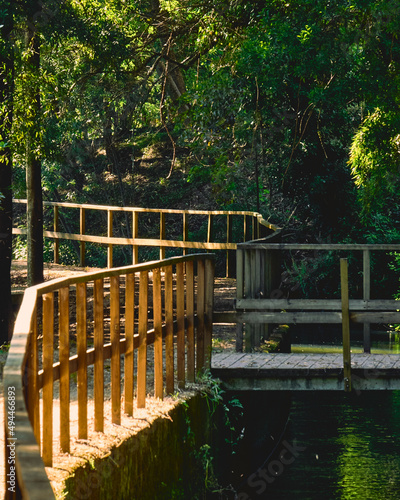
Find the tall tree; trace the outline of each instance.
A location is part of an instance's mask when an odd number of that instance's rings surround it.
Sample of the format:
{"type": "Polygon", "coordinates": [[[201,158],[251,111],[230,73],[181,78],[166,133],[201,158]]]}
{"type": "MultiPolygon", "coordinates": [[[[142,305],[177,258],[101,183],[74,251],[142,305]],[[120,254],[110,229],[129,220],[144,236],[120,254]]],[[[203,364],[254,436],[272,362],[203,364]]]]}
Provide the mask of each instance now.
{"type": "Polygon", "coordinates": [[[12,99],[13,89],[13,49],[10,37],[13,27],[13,0],[2,0],[0,4],[1,19],[0,36],[0,345],[10,339],[12,324],[11,289],[10,275],[12,252],[12,191],[11,187],[12,155],[10,139],[13,113],[12,99]]]}
{"type": "Polygon", "coordinates": [[[27,85],[26,90],[29,105],[26,110],[27,115],[26,145],[26,177],[27,199],[27,252],[28,256],[27,269],[27,283],[29,287],[43,281],[43,206],[41,176],[40,141],[41,132],[40,125],[40,40],[37,21],[40,17],[42,1],[30,2],[27,8],[27,23],[25,35],[25,44],[26,56],[25,73],[27,85]]]}

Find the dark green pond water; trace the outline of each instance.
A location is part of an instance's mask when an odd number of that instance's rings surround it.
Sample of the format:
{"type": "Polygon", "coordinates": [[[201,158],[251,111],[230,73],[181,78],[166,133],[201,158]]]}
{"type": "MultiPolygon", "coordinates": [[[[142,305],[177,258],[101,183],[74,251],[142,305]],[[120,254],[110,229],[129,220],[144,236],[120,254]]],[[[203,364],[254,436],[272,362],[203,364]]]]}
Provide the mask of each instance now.
{"type": "Polygon", "coordinates": [[[331,499],[400,500],[400,392],[367,391],[357,395],[338,392],[299,392],[277,396],[271,393],[244,396],[244,406],[252,408],[247,413],[247,426],[253,411],[257,412],[252,430],[246,436],[252,441],[257,433],[256,427],[263,427],[260,431],[271,435],[265,441],[265,454],[262,453],[262,439],[252,447],[249,443],[241,445],[236,463],[236,490],[238,499],[302,499],[331,499]],[[260,412],[266,409],[266,401],[275,402],[279,418],[269,420],[268,425],[259,418],[260,412]]]}
{"type": "MultiPolygon", "coordinates": [[[[331,392],[254,392],[229,394],[226,399],[238,398],[243,406],[243,415],[236,420],[237,437],[232,453],[226,451],[222,456],[226,466],[221,476],[223,485],[231,485],[235,493],[226,490],[224,494],[210,497],[243,500],[251,499],[292,500],[400,500],[400,391],[331,392]]],[[[292,336],[292,352],[342,352],[340,333],[334,329],[310,330],[309,335],[292,336]]],[[[400,353],[400,340],[398,332],[383,332],[372,336],[371,353],[400,353]]],[[[352,352],[362,352],[362,334],[356,331],[352,338],[352,352]]]]}

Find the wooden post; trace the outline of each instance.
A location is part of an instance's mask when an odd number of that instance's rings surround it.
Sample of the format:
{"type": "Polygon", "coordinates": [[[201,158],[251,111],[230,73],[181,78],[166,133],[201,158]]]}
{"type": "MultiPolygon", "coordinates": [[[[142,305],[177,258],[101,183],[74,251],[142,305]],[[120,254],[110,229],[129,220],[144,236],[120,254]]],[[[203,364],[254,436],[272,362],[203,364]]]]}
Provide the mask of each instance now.
{"type": "Polygon", "coordinates": [[[178,388],[185,388],[185,301],[184,278],[184,263],[178,263],[176,266],[176,305],[177,327],[177,372],[178,388]]]}
{"type": "Polygon", "coordinates": [[[110,281],[110,326],[111,348],[111,395],[112,417],[112,423],[118,425],[121,423],[121,376],[120,353],[120,302],[119,287],[120,283],[119,276],[111,276],[110,281]]]}
{"type": "MultiPolygon", "coordinates": [[[[56,204],[54,207],[54,232],[58,233],[59,229],[59,208],[56,204]]],[[[58,238],[55,238],[54,243],[54,263],[58,264],[59,262],[59,242],[58,238]]]]}
{"type": "Polygon", "coordinates": [[[148,318],[148,271],[140,271],[139,286],[139,333],[138,359],[137,382],[137,408],[145,408],[146,400],[146,389],[147,367],[147,340],[148,318]]]}
{"type": "Polygon", "coordinates": [[[70,389],[69,354],[70,349],[69,336],[70,323],[69,320],[69,288],[66,287],[59,290],[59,351],[60,373],[60,446],[63,453],[70,453],[70,389]]]}
{"type": "Polygon", "coordinates": [[[155,395],[156,398],[163,399],[163,355],[162,332],[162,298],[161,275],[161,270],[157,268],[153,270],[153,311],[154,333],[155,337],[154,344],[154,373],[155,395]]]}
{"type": "MultiPolygon", "coordinates": [[[[138,218],[138,212],[134,211],[132,214],[132,236],[134,240],[139,237],[138,236],[138,223],[139,225],[138,218]]],[[[134,265],[139,263],[138,250],[138,245],[133,244],[132,253],[132,264],[134,265]]]]}
{"type": "MultiPolygon", "coordinates": [[[[80,234],[81,236],[85,234],[86,230],[85,215],[85,209],[84,207],[80,207],[80,234]]],[[[86,246],[84,241],[80,241],[80,266],[83,267],[85,266],[85,252],[86,246]]]]}
{"type": "Polygon", "coordinates": [[[43,463],[47,467],[52,467],[53,426],[53,355],[54,333],[54,294],[50,293],[43,296],[43,429],[42,452],[43,463]]]}
{"type": "Polygon", "coordinates": [[[125,410],[126,413],[131,416],[133,415],[134,376],[134,310],[135,302],[134,298],[135,288],[135,273],[130,273],[126,275],[125,300],[125,333],[126,349],[125,354],[124,377],[125,410]]]}
{"type": "Polygon", "coordinates": [[[348,279],[348,266],[347,259],[340,259],[341,289],[342,317],[343,347],[344,380],[344,389],[347,393],[351,391],[351,361],[350,338],[349,311],[348,279]]]}
{"type": "MultiPolygon", "coordinates": [[[[236,252],[237,256],[236,275],[237,273],[236,281],[237,285],[236,299],[242,299],[244,295],[244,251],[238,248],[236,252]]],[[[236,347],[235,345],[236,352],[243,352],[243,324],[238,322],[236,325],[236,347]]]]}
{"type": "MultiPolygon", "coordinates": [[[[111,210],[107,210],[107,235],[110,239],[113,235],[113,213],[111,210]]],[[[107,266],[108,268],[112,268],[113,264],[113,245],[109,242],[107,249],[107,266]]]]}
{"type": "Polygon", "coordinates": [[[213,228],[214,218],[213,214],[209,213],[208,216],[207,236],[207,241],[208,243],[212,242],[213,238],[213,228]]]}
{"type": "Polygon", "coordinates": [[[87,404],[88,400],[87,387],[87,293],[86,282],[76,284],[76,309],[77,331],[77,345],[78,367],[77,381],[78,401],[78,435],[79,439],[87,439],[88,432],[87,423],[87,404]]]}
{"type": "MultiPolygon", "coordinates": [[[[183,240],[184,242],[188,241],[188,216],[187,212],[183,212],[183,240]]],[[[183,255],[185,255],[187,254],[187,250],[185,247],[183,250],[183,255]]]]}
{"type": "Polygon", "coordinates": [[[172,267],[171,265],[165,268],[165,332],[166,330],[165,343],[166,369],[166,390],[167,394],[172,394],[174,391],[174,354],[173,331],[173,280],[172,267]]]}
{"type": "Polygon", "coordinates": [[[194,382],[195,378],[195,349],[194,326],[194,307],[195,303],[194,298],[194,261],[190,261],[186,263],[186,302],[187,324],[187,378],[189,382],[194,382]]]}
{"type": "MultiPolygon", "coordinates": [[[[230,278],[235,276],[235,272],[236,256],[234,250],[226,250],[226,277],[230,278]]],[[[233,243],[233,215],[230,213],[227,217],[227,243],[233,243]]]]}
{"type": "Polygon", "coordinates": [[[104,344],[104,279],[99,279],[94,281],[94,347],[95,351],[94,372],[94,430],[97,432],[103,432],[104,428],[104,344]]]}
{"type": "Polygon", "coordinates": [[[214,260],[207,259],[205,263],[205,328],[204,341],[205,363],[205,368],[209,370],[211,367],[212,343],[213,323],[213,313],[214,291],[214,260]]]}
{"type": "MultiPolygon", "coordinates": [[[[165,240],[165,213],[161,211],[160,214],[160,240],[165,240]]],[[[160,260],[166,259],[165,258],[165,247],[161,246],[160,247],[160,251],[159,256],[160,260]]]]}
{"type": "Polygon", "coordinates": [[[205,265],[203,260],[199,260],[197,264],[197,332],[196,373],[203,371],[205,361],[204,352],[205,319],[204,315],[205,307],[205,265]]]}
{"type": "Polygon", "coordinates": [[[32,321],[30,336],[30,343],[27,386],[29,387],[28,397],[29,403],[29,411],[30,419],[34,434],[40,450],[40,413],[38,381],[39,357],[37,323],[37,313],[35,308],[32,321]]]}
{"type": "MultiPolygon", "coordinates": [[[[366,248],[363,252],[363,298],[366,302],[370,300],[370,251],[366,248]]],[[[371,349],[370,332],[370,323],[363,323],[363,334],[364,352],[369,354],[371,349]]]]}

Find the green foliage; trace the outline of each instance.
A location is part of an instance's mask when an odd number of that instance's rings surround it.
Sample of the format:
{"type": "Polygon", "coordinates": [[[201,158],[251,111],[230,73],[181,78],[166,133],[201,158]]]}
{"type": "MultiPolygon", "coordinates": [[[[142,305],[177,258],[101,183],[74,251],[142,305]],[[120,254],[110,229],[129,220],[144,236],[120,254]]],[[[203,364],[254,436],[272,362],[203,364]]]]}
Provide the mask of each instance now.
{"type": "Polygon", "coordinates": [[[365,215],[370,214],[372,210],[382,209],[387,203],[387,197],[397,192],[399,180],[400,144],[400,114],[398,110],[388,111],[378,108],[366,118],[354,137],[351,148],[349,161],[356,185],[360,189],[363,208],[365,215]]]}

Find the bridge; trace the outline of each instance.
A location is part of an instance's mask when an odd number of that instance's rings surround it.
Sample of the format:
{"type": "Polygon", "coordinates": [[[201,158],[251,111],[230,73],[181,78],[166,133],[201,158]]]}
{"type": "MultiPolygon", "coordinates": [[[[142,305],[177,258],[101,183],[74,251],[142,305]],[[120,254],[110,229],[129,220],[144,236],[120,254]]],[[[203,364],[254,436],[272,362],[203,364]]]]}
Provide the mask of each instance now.
{"type": "MultiPolygon", "coordinates": [[[[400,390],[400,356],[371,354],[370,324],[385,322],[400,322],[399,304],[391,299],[371,299],[371,252],[400,251],[400,245],[308,245],[282,242],[280,232],[257,214],[241,213],[243,242],[211,242],[214,213],[204,214],[208,219],[207,241],[189,242],[184,229],[181,240],[168,240],[163,237],[140,241],[135,235],[117,240],[113,235],[100,236],[52,231],[44,234],[56,241],[63,238],[78,241],[83,249],[86,242],[99,237],[111,256],[114,245],[132,245],[134,262],[138,245],[160,246],[160,253],[171,242],[172,248],[180,247],[184,255],[150,262],[138,263],[55,280],[27,289],[18,316],[4,374],[5,408],[12,412],[12,419],[5,422],[4,442],[8,444],[7,473],[14,476],[18,495],[24,498],[55,498],[44,468],[52,466],[55,445],[65,452],[70,451],[71,437],[70,407],[76,403],[78,411],[78,435],[81,440],[90,438],[88,423],[88,388],[91,377],[94,390],[94,431],[103,432],[107,410],[113,423],[120,424],[122,411],[131,416],[135,407],[144,408],[149,390],[159,399],[197,380],[198,374],[207,369],[220,378],[225,388],[235,390],[400,390]],[[362,252],[362,298],[348,298],[348,260],[338,257],[341,299],[291,299],[283,296],[280,287],[281,272],[280,255],[293,249],[304,251],[362,252]],[[283,323],[338,324],[342,326],[343,352],[339,354],[261,353],[256,351],[276,326],[283,323]],[[236,306],[228,311],[218,311],[213,308],[215,263],[211,250],[236,251],[236,306]],[[212,350],[212,325],[236,325],[236,349],[217,353],[212,350]],[[364,353],[351,353],[350,330],[353,322],[363,323],[364,353]],[[59,412],[55,412],[54,386],[59,385],[59,412]],[[246,241],[249,216],[253,221],[252,241],[246,241]],[[75,373],[77,401],[72,403],[71,388],[75,373]],[[105,404],[107,384],[110,388],[110,410],[105,404]],[[204,249],[209,253],[184,254],[191,249],[204,249]],[[260,238],[264,230],[273,231],[271,236],[260,238]],[[149,366],[149,354],[155,362],[149,366]]],[[[227,241],[230,237],[233,213],[224,213],[227,241]]],[[[147,209],[131,209],[135,229],[139,211],[147,209]]],[[[162,234],[166,216],[158,212],[162,234]]],[[[182,212],[183,223],[192,214],[182,212]]]]}

